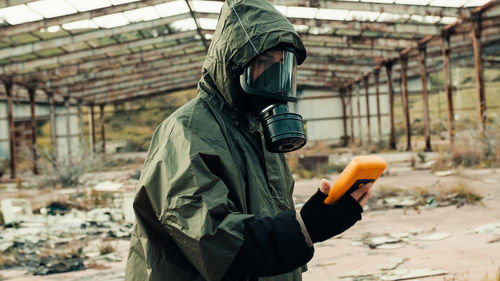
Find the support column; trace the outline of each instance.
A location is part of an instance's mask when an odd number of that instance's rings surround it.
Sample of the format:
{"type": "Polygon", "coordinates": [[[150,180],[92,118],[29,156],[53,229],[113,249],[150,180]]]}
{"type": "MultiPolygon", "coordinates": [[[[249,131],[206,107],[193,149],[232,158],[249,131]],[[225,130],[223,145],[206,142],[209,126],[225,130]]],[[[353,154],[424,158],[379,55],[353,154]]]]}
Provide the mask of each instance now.
{"type": "Polygon", "coordinates": [[[360,83],[359,81],[355,81],[356,85],[357,103],[357,114],[358,126],[359,144],[361,146],[363,145],[362,132],[361,116],[360,105],[360,83]]]}
{"type": "Polygon", "coordinates": [[[96,146],[95,127],[95,119],[94,108],[94,104],[90,104],[89,107],[90,107],[89,116],[89,123],[91,139],[91,144],[93,156],[96,152],[96,146]]]}
{"type": "Polygon", "coordinates": [[[419,45],[418,52],[418,57],[420,69],[420,73],[422,92],[422,97],[424,126],[425,146],[424,151],[432,151],[431,146],[430,122],[430,120],[428,105],[427,78],[426,59],[426,45],[419,45]]]}
{"type": "Polygon", "coordinates": [[[12,179],[16,178],[17,160],[15,131],[13,113],[13,98],[12,87],[13,85],[12,80],[7,80],[3,82],[5,87],[7,98],[7,117],[9,129],[9,138],[10,160],[10,178],[12,179]]]}
{"type": "Polygon", "coordinates": [[[84,151],[85,141],[84,137],[83,122],[82,102],[82,100],[80,99],[78,99],[77,102],[78,117],[79,127],[79,141],[82,151],[84,151]]]}
{"type": "Polygon", "coordinates": [[[477,15],[473,20],[472,36],[473,42],[474,61],[476,78],[476,89],[478,100],[478,112],[479,118],[478,123],[481,136],[484,137],[486,132],[485,128],[486,118],[486,103],[484,87],[484,73],[482,59],[481,32],[482,33],[481,15],[477,15]]]}
{"type": "Polygon", "coordinates": [[[48,99],[49,105],[50,125],[51,129],[51,145],[53,161],[52,160],[53,164],[57,163],[58,156],[57,145],[57,141],[56,118],[55,113],[54,94],[51,92],[47,92],[48,99]]]}
{"type": "Polygon", "coordinates": [[[351,145],[354,145],[355,143],[354,124],[354,119],[352,101],[352,85],[351,85],[347,87],[349,98],[349,102],[350,126],[350,132],[351,130],[350,139],[351,145]]]}
{"type": "Polygon", "coordinates": [[[371,141],[371,127],[370,118],[369,99],[369,87],[368,83],[369,81],[369,77],[370,76],[367,75],[363,76],[363,80],[365,91],[366,104],[367,120],[367,128],[368,142],[370,145],[371,141]]]}
{"type": "Polygon", "coordinates": [[[385,65],[386,72],[387,78],[387,82],[389,98],[389,104],[390,126],[390,132],[389,149],[395,150],[396,148],[395,126],[394,123],[394,94],[392,78],[392,62],[387,62],[385,65]]]}
{"type": "Polygon", "coordinates": [[[407,55],[401,55],[400,57],[401,69],[401,91],[402,101],[403,113],[405,125],[405,132],[407,143],[406,151],[410,151],[411,149],[411,134],[409,110],[408,101],[407,78],[407,64],[408,60],[407,55]]]}
{"type": "Polygon", "coordinates": [[[72,159],[71,140],[71,131],[70,112],[70,101],[69,96],[65,96],[64,99],[65,108],[66,122],[66,138],[67,144],[68,160],[72,159]]]}
{"type": "Polygon", "coordinates": [[[39,173],[38,171],[37,160],[38,157],[37,152],[37,126],[35,108],[35,94],[36,90],[34,86],[30,86],[28,87],[28,91],[30,102],[31,119],[32,131],[32,140],[33,168],[33,172],[35,175],[39,173]]]}
{"type": "Polygon", "coordinates": [[[448,131],[450,146],[452,147],[454,143],[454,111],[453,106],[452,83],[452,78],[450,58],[451,49],[450,48],[450,34],[444,34],[441,39],[441,44],[443,59],[444,80],[444,84],[447,101],[447,111],[448,127],[448,131]]]}
{"type": "Polygon", "coordinates": [[[102,148],[102,152],[103,154],[106,152],[105,147],[106,143],[105,136],[105,130],[104,113],[104,108],[105,104],[100,104],[100,124],[101,130],[102,148]]]}
{"type": "Polygon", "coordinates": [[[345,88],[341,88],[343,89],[340,89],[340,96],[342,104],[342,111],[343,129],[343,135],[342,146],[346,146],[348,142],[347,124],[346,107],[345,96],[346,92],[345,88]]]}
{"type": "Polygon", "coordinates": [[[382,136],[381,117],[380,106],[379,87],[379,69],[375,69],[377,70],[374,70],[375,92],[376,96],[377,119],[378,127],[378,141],[381,142],[382,140],[382,136]]]}

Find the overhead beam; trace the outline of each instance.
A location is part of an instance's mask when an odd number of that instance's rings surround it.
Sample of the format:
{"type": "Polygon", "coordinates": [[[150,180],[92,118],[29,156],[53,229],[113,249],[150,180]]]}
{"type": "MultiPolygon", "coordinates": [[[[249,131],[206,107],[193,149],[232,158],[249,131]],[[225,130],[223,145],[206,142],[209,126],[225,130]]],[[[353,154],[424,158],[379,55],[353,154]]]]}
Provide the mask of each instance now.
{"type": "Polygon", "coordinates": [[[18,72],[24,72],[37,69],[49,65],[61,65],[75,63],[80,60],[84,60],[90,57],[97,57],[99,56],[104,57],[111,53],[119,51],[157,44],[173,41],[183,38],[192,37],[196,35],[196,31],[181,32],[183,33],[170,34],[153,38],[137,40],[124,43],[114,44],[110,46],[74,52],[55,56],[47,58],[30,61],[9,64],[4,66],[0,66],[0,74],[10,74],[18,72]]]}
{"type": "MultiPolygon", "coordinates": [[[[64,49],[65,46],[77,43],[83,43],[102,38],[107,38],[126,33],[155,28],[167,25],[175,21],[189,18],[189,14],[178,15],[149,21],[141,22],[113,28],[101,29],[68,36],[61,37],[30,43],[14,46],[8,48],[0,49],[0,59],[10,58],[27,54],[36,53],[45,50],[56,48],[60,48],[64,49]]],[[[138,40],[148,40],[143,38],[142,38],[138,40]]]]}
{"type": "Polygon", "coordinates": [[[380,32],[388,36],[392,33],[398,33],[402,34],[426,36],[439,34],[441,30],[440,26],[426,24],[404,23],[391,23],[369,22],[346,21],[342,20],[323,20],[313,19],[289,18],[291,23],[297,25],[305,25],[309,27],[330,29],[332,33],[334,32],[338,34],[338,31],[346,30],[354,32],[359,32],[359,36],[364,31],[380,32]]]}
{"type": "Polygon", "coordinates": [[[307,7],[324,8],[346,10],[388,13],[419,15],[459,17],[464,17],[469,16],[471,12],[471,8],[463,8],[443,7],[424,5],[413,5],[384,3],[376,3],[356,1],[335,1],[327,0],[310,2],[306,0],[273,0],[270,2],[276,5],[297,6],[307,7]]]}

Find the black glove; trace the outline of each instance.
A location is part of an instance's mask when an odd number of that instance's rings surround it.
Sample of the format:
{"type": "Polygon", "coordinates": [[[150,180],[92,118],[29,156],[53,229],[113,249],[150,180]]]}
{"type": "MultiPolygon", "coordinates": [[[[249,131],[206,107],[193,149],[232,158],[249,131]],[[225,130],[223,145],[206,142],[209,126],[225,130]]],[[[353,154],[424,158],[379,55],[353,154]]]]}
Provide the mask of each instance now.
{"type": "Polygon", "coordinates": [[[355,222],[361,219],[361,214],[363,210],[359,203],[349,194],[346,194],[340,199],[332,205],[328,205],[323,202],[328,197],[319,190],[318,190],[303,206],[300,212],[301,216],[313,243],[320,242],[328,239],[343,232],[355,224],[355,222]]]}

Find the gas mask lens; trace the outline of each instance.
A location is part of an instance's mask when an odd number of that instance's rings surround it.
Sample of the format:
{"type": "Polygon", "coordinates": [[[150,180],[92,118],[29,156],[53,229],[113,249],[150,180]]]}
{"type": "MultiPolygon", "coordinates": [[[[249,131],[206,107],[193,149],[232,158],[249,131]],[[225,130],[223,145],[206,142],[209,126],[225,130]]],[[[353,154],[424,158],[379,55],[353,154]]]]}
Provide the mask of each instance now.
{"type": "Polygon", "coordinates": [[[256,57],[245,69],[243,73],[240,77],[240,83],[242,88],[246,93],[266,97],[283,101],[296,101],[296,70],[297,64],[295,54],[291,51],[286,49],[282,50],[276,49],[271,49],[256,57]]]}

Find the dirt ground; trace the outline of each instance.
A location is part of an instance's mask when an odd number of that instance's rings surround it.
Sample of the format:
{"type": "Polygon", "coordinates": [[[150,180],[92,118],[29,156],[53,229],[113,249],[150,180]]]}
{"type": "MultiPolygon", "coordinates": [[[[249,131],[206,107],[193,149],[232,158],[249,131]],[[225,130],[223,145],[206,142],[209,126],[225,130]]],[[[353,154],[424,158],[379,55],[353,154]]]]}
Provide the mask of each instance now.
{"type": "MultiPolygon", "coordinates": [[[[500,269],[500,234],[488,233],[473,233],[472,229],[489,224],[500,224],[500,169],[465,169],[458,171],[457,175],[438,177],[428,170],[413,170],[407,161],[410,154],[382,155],[389,163],[389,175],[380,178],[374,187],[387,186],[406,188],[424,187],[431,188],[437,185],[452,185],[463,182],[487,199],[475,205],[466,205],[459,208],[455,205],[435,208],[404,208],[384,210],[366,210],[363,215],[363,220],[340,236],[315,245],[315,256],[308,264],[309,270],[302,275],[304,281],[354,280],[401,280],[381,275],[380,266],[399,259],[397,269],[401,270],[432,269],[441,271],[439,276],[411,278],[404,280],[447,281],[497,281],[494,277],[500,269]],[[387,249],[371,248],[359,242],[362,238],[386,235],[405,237],[402,242],[390,245],[387,249]],[[431,234],[442,235],[441,239],[426,239],[431,234]]],[[[45,276],[27,276],[23,270],[0,270],[0,280],[32,281],[59,280],[77,280],[100,281],[123,280],[128,247],[128,240],[117,240],[115,247],[123,261],[106,263],[107,269],[92,269],[45,276]]],[[[294,196],[300,201],[314,193],[321,179],[297,180],[294,196]]]]}

